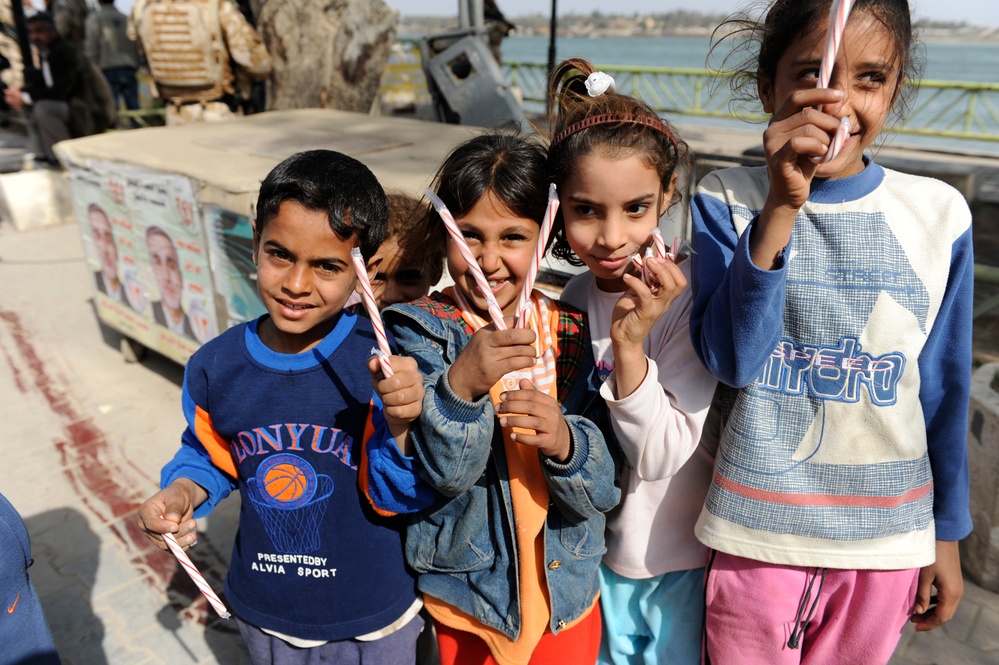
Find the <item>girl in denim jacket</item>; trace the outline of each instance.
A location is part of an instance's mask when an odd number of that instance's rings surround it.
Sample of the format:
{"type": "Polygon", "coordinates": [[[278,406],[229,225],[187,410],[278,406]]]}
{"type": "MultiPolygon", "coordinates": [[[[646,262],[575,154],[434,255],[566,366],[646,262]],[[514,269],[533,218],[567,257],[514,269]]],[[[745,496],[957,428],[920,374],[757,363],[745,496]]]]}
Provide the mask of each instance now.
{"type": "MultiPolygon", "coordinates": [[[[487,305],[452,242],[448,245],[448,269],[456,285],[407,305],[394,305],[384,312],[385,321],[403,352],[416,359],[425,378],[426,399],[412,435],[415,471],[439,493],[433,503],[415,513],[407,530],[406,561],[418,574],[418,586],[437,628],[442,665],[595,663],[600,637],[597,569],[604,551],[604,514],[619,503],[614,464],[599,425],[606,418],[583,314],[534,290],[528,328],[498,331],[488,323],[487,305]]],[[[514,317],[524,278],[531,263],[547,201],[546,155],[540,146],[522,137],[494,134],[475,137],[456,148],[441,165],[435,180],[435,190],[455,217],[505,316],[514,317]]],[[[438,216],[439,233],[446,233],[438,216]]]]}

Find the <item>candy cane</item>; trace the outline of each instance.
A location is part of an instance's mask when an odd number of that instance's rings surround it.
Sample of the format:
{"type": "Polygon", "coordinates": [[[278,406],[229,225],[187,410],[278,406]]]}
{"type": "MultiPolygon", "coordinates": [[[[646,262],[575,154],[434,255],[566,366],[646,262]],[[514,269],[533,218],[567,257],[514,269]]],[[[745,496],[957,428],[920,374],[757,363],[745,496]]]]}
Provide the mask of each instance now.
{"type": "Polygon", "coordinates": [[[656,255],[661,258],[665,258],[667,254],[664,239],[659,228],[652,228],[651,234],[656,255]]]}
{"type": "Polygon", "coordinates": [[[228,620],[231,616],[226,607],[211,588],[203,576],[172,534],[164,533],[163,538],[169,548],[192,580],[221,618],[228,620]]]}
{"type": "Polygon", "coordinates": [[[502,312],[478,263],[467,244],[456,222],[444,203],[432,190],[426,189],[425,193],[434,206],[444,223],[447,230],[468,267],[468,269],[487,303],[487,307],[491,318],[497,330],[503,330],[507,329],[502,312]]]}
{"type": "Polygon", "coordinates": [[[545,252],[558,208],[560,203],[558,198],[555,184],[550,184],[548,202],[545,215],[541,224],[538,240],[531,265],[524,281],[517,309],[517,328],[527,328],[527,319],[525,313],[530,306],[534,284],[545,252]]]}
{"type": "Polygon", "coordinates": [[[661,232],[658,228],[651,229],[652,245],[646,249],[644,258],[637,254],[632,256],[632,261],[637,267],[641,269],[642,278],[646,285],[651,287],[655,286],[654,280],[651,275],[646,260],[651,257],[655,256],[675,262],[679,245],[679,238],[675,236],[671,248],[667,251],[664,239],[661,232]]]}
{"type": "MultiPolygon", "coordinates": [[[[825,48],[819,71],[817,88],[827,88],[831,80],[832,73],[847,21],[855,0],[833,0],[830,10],[825,48]]],[[[850,129],[850,121],[845,116],[841,121],[832,141],[824,156],[813,158],[816,163],[828,163],[837,157],[849,135],[850,129]]]]}
{"type": "Polygon", "coordinates": [[[821,157],[818,163],[824,164],[830,162],[836,158],[850,135],[851,123],[849,117],[842,117],[840,124],[835,133],[832,141],[825,155],[821,157]]]}
{"type": "Polygon", "coordinates": [[[391,353],[384,327],[367,273],[367,268],[360,249],[355,247],[351,251],[351,256],[362,290],[362,299],[372,324],[378,346],[378,358],[383,374],[387,378],[395,375],[388,359],[391,353]]]}

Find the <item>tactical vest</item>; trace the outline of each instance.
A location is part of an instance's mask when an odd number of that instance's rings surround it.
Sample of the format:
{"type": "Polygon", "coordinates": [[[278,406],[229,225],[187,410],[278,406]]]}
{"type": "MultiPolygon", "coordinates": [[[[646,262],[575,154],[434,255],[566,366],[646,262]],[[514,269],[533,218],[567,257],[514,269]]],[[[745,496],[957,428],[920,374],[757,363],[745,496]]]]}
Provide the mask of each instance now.
{"type": "Polygon", "coordinates": [[[149,72],[163,99],[187,101],[194,100],[200,101],[218,99],[224,94],[228,54],[222,41],[217,0],[148,0],[138,17],[137,33],[148,63],[149,72]]]}

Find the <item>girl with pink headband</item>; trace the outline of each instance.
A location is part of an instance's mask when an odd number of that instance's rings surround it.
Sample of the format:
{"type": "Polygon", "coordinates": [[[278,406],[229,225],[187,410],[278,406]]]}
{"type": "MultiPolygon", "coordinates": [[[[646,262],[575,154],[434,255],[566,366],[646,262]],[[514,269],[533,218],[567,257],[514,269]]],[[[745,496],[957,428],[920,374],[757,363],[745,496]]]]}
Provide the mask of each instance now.
{"type": "Polygon", "coordinates": [[[713,458],[712,446],[701,439],[716,383],[699,362],[690,343],[688,326],[691,298],[687,283],[690,264],[650,255],[644,262],[651,286],[635,275],[632,258],[653,245],[652,232],[668,207],[681,201],[676,172],[687,165],[688,148],[675,131],[643,102],[614,92],[613,79],[582,60],[569,60],[558,67],[552,81],[551,143],[548,154],[549,169],[562,199],[553,254],[590,271],[571,279],[562,295],[563,300],[587,311],[593,349],[603,381],[601,392],[609,408],[612,429],[627,460],[618,476],[624,501],[607,519],[607,550],[600,568],[604,632],[599,663],[659,662],[686,665],[699,664],[703,609],[703,573],[708,551],[694,538],[694,525],[709,485],[713,458]]]}

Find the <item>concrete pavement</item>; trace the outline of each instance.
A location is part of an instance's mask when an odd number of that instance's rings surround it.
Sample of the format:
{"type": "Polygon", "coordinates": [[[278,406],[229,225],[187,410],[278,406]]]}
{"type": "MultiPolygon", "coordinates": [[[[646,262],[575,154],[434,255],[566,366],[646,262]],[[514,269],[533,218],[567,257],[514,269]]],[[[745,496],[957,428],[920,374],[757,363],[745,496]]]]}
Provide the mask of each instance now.
{"type": "MultiPolygon", "coordinates": [[[[17,233],[8,223],[0,222],[0,421],[6,425],[0,464],[0,489],[21,512],[31,536],[36,564],[30,569],[64,662],[70,665],[235,664],[248,662],[234,624],[217,619],[170,555],[149,545],[135,527],[135,507],[157,489],[159,468],[175,451],[183,424],[180,403],[181,368],[154,354],[139,364],[125,364],[118,350],[118,334],[99,325],[91,305],[92,287],[75,225],[17,233]]],[[[999,597],[968,582],[967,593],[955,620],[943,629],[917,636],[907,629],[892,665],[973,665],[999,662],[999,597]]],[[[238,501],[234,496],[202,524],[200,540],[190,555],[219,592],[238,515],[238,501]]]]}
{"type": "MultiPolygon", "coordinates": [[[[22,234],[0,222],[0,369],[0,417],[6,429],[0,473],[0,489],[23,515],[31,536],[35,565],[30,569],[64,662],[71,665],[224,663],[248,663],[234,624],[217,619],[169,554],[150,546],[135,526],[135,507],[157,489],[159,468],[174,452],[183,423],[180,408],[181,367],[160,357],[150,357],[142,364],[126,364],[118,351],[118,334],[98,326],[90,301],[92,287],[75,225],[22,234]]],[[[190,555],[219,591],[238,514],[238,501],[232,501],[203,524],[201,541],[190,555]]]]}

